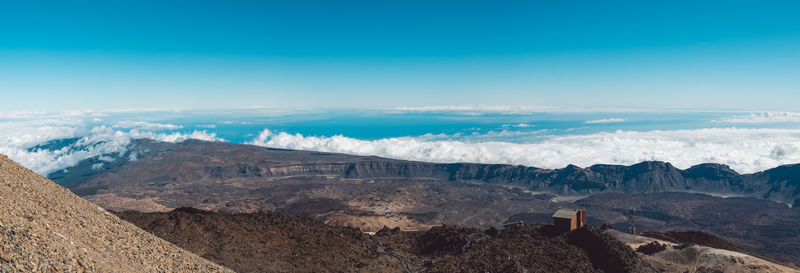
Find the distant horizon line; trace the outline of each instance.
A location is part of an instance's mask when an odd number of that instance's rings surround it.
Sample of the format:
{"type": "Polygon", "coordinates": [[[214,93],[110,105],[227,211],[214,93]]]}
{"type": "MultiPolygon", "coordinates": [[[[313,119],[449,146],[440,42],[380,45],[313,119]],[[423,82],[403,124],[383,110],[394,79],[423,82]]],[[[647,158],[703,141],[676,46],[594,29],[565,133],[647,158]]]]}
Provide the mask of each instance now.
{"type": "Polygon", "coordinates": [[[482,104],[456,104],[452,105],[435,105],[372,107],[341,107],[297,106],[293,107],[283,106],[251,105],[228,107],[136,107],[110,108],[79,108],[50,111],[42,110],[22,110],[0,111],[0,118],[49,115],[57,114],[74,115],[108,114],[125,113],[188,112],[198,112],[264,110],[284,111],[287,115],[294,112],[317,111],[380,111],[388,113],[506,113],[514,114],[555,113],[754,113],[793,113],[800,114],[800,110],[771,109],[721,108],[651,108],[600,106],[587,107],[577,106],[522,105],[482,104]]]}

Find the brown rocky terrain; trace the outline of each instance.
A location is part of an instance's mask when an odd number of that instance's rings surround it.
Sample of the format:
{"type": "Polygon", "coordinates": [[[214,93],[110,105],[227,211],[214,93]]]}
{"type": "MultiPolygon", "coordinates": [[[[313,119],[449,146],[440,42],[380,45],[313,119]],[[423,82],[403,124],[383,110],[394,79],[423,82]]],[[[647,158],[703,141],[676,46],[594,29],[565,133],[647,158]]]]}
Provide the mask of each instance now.
{"type": "Polygon", "coordinates": [[[397,272],[399,264],[394,258],[372,251],[366,242],[370,236],[352,228],[334,227],[309,218],[271,213],[248,213],[230,214],[218,213],[190,208],[179,208],[167,213],[142,213],[133,211],[117,212],[120,217],[154,234],[203,257],[240,272],[397,272]]]}
{"type": "Polygon", "coordinates": [[[800,240],[796,227],[800,225],[800,206],[791,207],[786,204],[797,198],[800,173],[797,165],[788,165],[754,174],[739,174],[721,164],[703,164],[682,170],[663,162],[644,162],[630,166],[598,165],[585,168],[574,166],[552,170],[521,166],[459,163],[439,164],[340,154],[284,150],[221,142],[189,141],[174,144],[139,140],[130,149],[138,155],[139,160],[127,162],[128,155],[116,155],[119,159],[97,171],[90,168],[96,161],[88,160],[64,172],[53,173],[50,177],[87,199],[105,208],[116,210],[167,211],[184,206],[224,212],[247,212],[268,211],[312,217],[329,224],[374,232],[385,226],[411,230],[425,230],[439,224],[480,227],[484,228],[510,219],[529,218],[536,222],[548,222],[552,211],[560,207],[584,208],[589,211],[589,223],[598,226],[605,221],[621,231],[625,229],[625,210],[632,205],[638,208],[637,223],[641,230],[699,230],[717,235],[749,250],[800,265],[800,240]]]}
{"type": "Polygon", "coordinates": [[[146,213],[131,211],[117,213],[121,217],[167,240],[209,259],[241,272],[648,272],[691,272],[696,273],[723,272],[748,272],[769,273],[798,272],[796,268],[779,264],[746,253],[718,248],[742,249],[734,244],[710,234],[694,231],[649,232],[645,234],[669,240],[622,233],[611,229],[602,231],[589,227],[563,234],[555,232],[551,225],[535,224],[508,225],[500,234],[490,229],[466,228],[450,226],[435,226],[426,232],[384,228],[372,236],[352,228],[331,226],[311,218],[267,212],[230,214],[187,208],[180,208],[169,212],[146,213]]]}
{"type": "Polygon", "coordinates": [[[640,261],[631,249],[611,237],[590,228],[576,231],[565,235],[553,234],[539,225],[510,226],[500,235],[489,235],[482,229],[436,226],[425,232],[410,232],[385,228],[373,235],[369,235],[352,228],[330,226],[312,218],[269,213],[244,213],[230,214],[186,208],[180,208],[169,212],[144,213],[131,211],[116,213],[121,217],[154,234],[210,260],[229,267],[239,272],[421,272],[532,272],[650,272],[648,266],[640,261]]]}
{"type": "MultiPolygon", "coordinates": [[[[676,243],[649,237],[629,234],[607,229],[604,233],[637,250],[637,255],[657,272],[680,273],[708,273],[712,272],[727,273],[795,273],[800,271],[796,268],[774,263],[754,256],[739,252],[716,248],[698,244],[676,243]]],[[[703,233],[695,232],[682,232],[680,233],[670,233],[688,241],[697,241],[714,244],[720,244],[730,247],[736,247],[730,244],[703,233]]],[[[660,232],[657,236],[664,236],[660,232]]],[[[657,233],[649,233],[652,235],[657,233]]]]}
{"type": "MultiPolygon", "coordinates": [[[[589,210],[594,217],[605,220],[619,230],[625,230],[626,221],[625,209],[631,206],[637,208],[637,223],[639,231],[700,231],[718,236],[750,251],[763,254],[796,264],[800,263],[800,209],[760,199],[737,197],[723,198],[691,193],[667,193],[633,194],[606,193],[594,195],[577,201],[573,205],[589,210]]],[[[701,239],[713,241],[713,238],[692,238],[686,234],[672,233],[679,242],[686,237],[693,243],[701,243],[701,239]]],[[[721,245],[714,244],[710,247],[730,249],[721,245]]]]}
{"type": "Polygon", "coordinates": [[[230,270],[210,262],[192,253],[179,248],[123,220],[101,208],[75,195],[68,190],[0,155],[0,272],[230,272],[230,270]]]}
{"type": "Polygon", "coordinates": [[[740,174],[725,165],[708,163],[694,166],[684,170],[675,167],[667,162],[647,161],[629,166],[599,164],[583,168],[572,165],[559,169],[543,169],[534,167],[497,164],[452,163],[444,164],[397,160],[368,156],[356,156],[342,154],[274,149],[241,144],[189,140],[179,143],[162,143],[144,139],[135,141],[130,150],[140,159],[130,163],[126,160],[105,163],[99,171],[90,167],[99,161],[91,159],[64,172],[52,173],[49,177],[82,195],[91,195],[100,190],[118,188],[121,183],[156,186],[167,184],[222,182],[231,187],[238,183],[251,184],[253,179],[263,183],[292,178],[317,181],[331,180],[390,181],[406,179],[427,181],[470,182],[505,185],[524,190],[562,195],[583,195],[604,192],[644,193],[677,191],[752,197],[790,204],[800,197],[800,164],[782,166],[752,174],[740,174]],[[143,177],[130,176],[131,172],[144,169],[148,171],[143,177]]]}
{"type": "Polygon", "coordinates": [[[746,252],[746,249],[740,247],[726,240],[711,234],[695,231],[669,231],[663,232],[648,231],[638,234],[640,235],[661,240],[667,241],[678,244],[694,245],[698,245],[740,252],[746,252]]]}
{"type": "Polygon", "coordinates": [[[455,182],[448,179],[445,164],[430,170],[431,163],[401,161],[370,157],[272,149],[247,145],[217,142],[189,141],[177,144],[141,141],[136,148],[140,156],[138,160],[89,176],[80,173],[89,169],[82,165],[50,176],[85,198],[109,210],[166,211],[182,206],[227,212],[273,211],[317,218],[331,224],[355,227],[365,231],[376,231],[384,226],[397,227],[407,230],[425,230],[433,225],[443,223],[466,226],[484,226],[501,222],[510,215],[530,211],[533,207],[550,209],[553,204],[548,195],[539,195],[512,184],[488,184],[478,181],[465,181],[455,182]]]}

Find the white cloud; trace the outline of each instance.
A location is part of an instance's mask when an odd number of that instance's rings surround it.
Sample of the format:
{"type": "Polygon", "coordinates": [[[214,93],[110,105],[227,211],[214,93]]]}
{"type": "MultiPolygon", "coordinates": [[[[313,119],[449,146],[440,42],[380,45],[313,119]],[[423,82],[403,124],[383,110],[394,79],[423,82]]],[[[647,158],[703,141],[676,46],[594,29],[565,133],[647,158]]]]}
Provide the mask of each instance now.
{"type": "Polygon", "coordinates": [[[190,133],[181,133],[177,132],[168,134],[164,134],[156,133],[145,131],[131,130],[129,134],[131,138],[136,139],[141,139],[146,138],[153,139],[158,141],[175,143],[184,141],[190,139],[194,139],[210,141],[224,141],[224,139],[218,138],[215,133],[210,133],[204,130],[202,131],[198,131],[196,130],[190,133]]]}
{"type": "MultiPolygon", "coordinates": [[[[517,164],[549,168],[558,168],[570,164],[585,166],[599,163],[614,164],[633,164],[645,160],[669,161],[682,169],[698,163],[712,162],[727,164],[741,172],[754,172],[784,164],[800,162],[800,129],[755,129],[721,128],[646,132],[622,131],[577,135],[556,135],[570,130],[502,130],[481,133],[467,132],[455,134],[428,134],[420,136],[364,140],[344,136],[316,137],[265,130],[253,139],[253,144],[272,147],[383,156],[391,158],[439,162],[472,162],[517,164]]],[[[188,139],[221,140],[213,132],[184,130],[165,132],[166,128],[175,128],[180,125],[115,120],[118,114],[110,114],[96,119],[104,114],[92,111],[71,111],[64,114],[33,112],[0,114],[0,152],[41,174],[46,174],[72,166],[85,159],[97,157],[101,162],[112,162],[116,160],[135,160],[141,155],[128,153],[133,139],[148,138],[168,142],[178,142],[188,139]],[[77,142],[61,149],[30,149],[52,140],[74,138],[77,142]]],[[[502,111],[514,111],[526,108],[498,106],[491,107],[465,106],[457,109],[480,109],[502,111]]],[[[757,119],[767,117],[771,120],[786,120],[797,115],[790,113],[778,114],[753,114],[757,119]]],[[[505,126],[522,128],[534,125],[521,123],[505,126]]],[[[208,121],[222,125],[225,121],[208,121]]]]}
{"type": "Polygon", "coordinates": [[[554,111],[561,108],[559,108],[544,106],[516,106],[496,105],[492,106],[474,105],[444,105],[440,106],[421,106],[415,107],[403,106],[395,108],[396,111],[405,112],[445,112],[468,113],[519,113],[542,112],[554,111]]]}
{"type": "Polygon", "coordinates": [[[763,112],[761,113],[752,113],[745,115],[741,115],[726,117],[718,119],[712,120],[712,122],[723,123],[796,123],[800,122],[800,113],[790,112],[763,112]]]}
{"type": "Polygon", "coordinates": [[[525,123],[521,123],[517,124],[505,124],[501,126],[504,127],[509,127],[522,128],[535,127],[536,125],[529,124],[525,123]]]}
{"type": "Polygon", "coordinates": [[[625,122],[629,121],[627,119],[617,118],[605,118],[607,119],[592,120],[586,121],[583,123],[588,124],[595,124],[614,123],[618,123],[625,122]]]}
{"type": "Polygon", "coordinates": [[[779,160],[797,155],[799,151],[798,150],[798,145],[794,144],[786,143],[782,143],[777,145],[776,145],[774,149],[770,152],[770,156],[772,159],[779,160]]]}
{"type": "Polygon", "coordinates": [[[638,132],[634,131],[605,132],[585,135],[547,136],[533,135],[539,138],[536,143],[519,143],[488,141],[482,142],[471,142],[455,140],[437,140],[431,136],[388,138],[373,140],[362,140],[339,135],[327,137],[308,136],[263,130],[250,144],[278,148],[371,155],[400,159],[437,162],[467,162],[516,164],[548,168],[559,168],[571,164],[586,166],[597,164],[619,164],[628,165],[648,160],[668,161],[681,168],[707,162],[727,164],[739,172],[748,173],[759,171],[785,164],[800,162],[800,129],[761,129],[712,128],[708,129],[638,132]]]}
{"type": "Polygon", "coordinates": [[[142,126],[133,129],[93,124],[96,113],[89,111],[71,111],[63,114],[29,113],[0,120],[0,153],[41,174],[45,175],[77,164],[82,160],[96,157],[103,162],[112,162],[116,160],[107,155],[118,153],[123,154],[127,152],[133,139],[148,138],[160,141],[171,142],[179,142],[187,139],[220,140],[215,134],[204,131],[195,131],[188,133],[175,132],[171,133],[159,133],[148,129],[163,128],[165,126],[142,126]],[[76,138],[77,141],[59,149],[31,149],[38,145],[45,144],[52,140],[76,138]]]}
{"type": "Polygon", "coordinates": [[[130,152],[129,159],[128,157],[129,162],[133,162],[137,160],[138,160],[138,153],[136,152],[132,152],[131,154],[130,152]]]}
{"type": "Polygon", "coordinates": [[[433,105],[431,106],[402,106],[394,108],[394,111],[402,113],[411,112],[447,113],[473,115],[490,113],[499,114],[515,114],[538,113],[632,113],[675,112],[706,112],[708,111],[679,109],[629,108],[603,107],[568,107],[546,106],[526,106],[504,105],[433,105]]]}
{"type": "Polygon", "coordinates": [[[198,125],[196,126],[200,128],[204,128],[213,129],[217,127],[217,125],[215,124],[207,124],[205,125],[198,125]]]}
{"type": "Polygon", "coordinates": [[[177,112],[189,110],[186,108],[112,108],[110,109],[105,109],[101,112],[108,113],[138,113],[159,112],[177,112]]]}
{"type": "Polygon", "coordinates": [[[183,126],[171,124],[154,123],[143,121],[120,121],[115,123],[112,127],[117,128],[121,128],[130,129],[135,128],[147,130],[175,130],[183,128],[183,126]]]}
{"type": "Polygon", "coordinates": [[[28,118],[36,116],[38,116],[46,114],[46,112],[36,111],[12,111],[14,112],[10,112],[4,113],[0,112],[0,118],[28,118]]]}
{"type": "Polygon", "coordinates": [[[103,155],[105,156],[102,156],[98,157],[98,160],[106,162],[112,162],[116,161],[116,159],[109,156],[103,155]]]}

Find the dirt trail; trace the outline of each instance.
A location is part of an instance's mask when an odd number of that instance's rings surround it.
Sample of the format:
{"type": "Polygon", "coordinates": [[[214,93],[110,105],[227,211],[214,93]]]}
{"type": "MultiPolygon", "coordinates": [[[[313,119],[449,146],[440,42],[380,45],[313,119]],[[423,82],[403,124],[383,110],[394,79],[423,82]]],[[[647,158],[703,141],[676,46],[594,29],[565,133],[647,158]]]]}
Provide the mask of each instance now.
{"type": "Polygon", "coordinates": [[[423,266],[416,270],[412,269],[407,262],[407,259],[401,254],[395,251],[391,250],[387,250],[387,246],[370,238],[369,237],[366,241],[367,246],[371,249],[373,249],[378,253],[384,255],[388,255],[394,258],[400,262],[404,273],[415,273],[424,272],[427,267],[423,266]]]}

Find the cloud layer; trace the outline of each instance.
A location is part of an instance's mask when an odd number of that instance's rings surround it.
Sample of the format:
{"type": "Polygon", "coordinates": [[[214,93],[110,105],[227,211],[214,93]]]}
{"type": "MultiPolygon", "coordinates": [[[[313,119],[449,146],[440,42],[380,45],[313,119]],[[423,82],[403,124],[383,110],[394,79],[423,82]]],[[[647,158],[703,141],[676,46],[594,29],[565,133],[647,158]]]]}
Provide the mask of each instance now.
{"type": "Polygon", "coordinates": [[[177,129],[182,127],[176,125],[151,123],[147,122],[117,122],[110,126],[96,124],[97,117],[102,115],[90,112],[69,112],[67,113],[53,114],[37,113],[13,116],[5,116],[0,119],[0,153],[7,155],[12,159],[42,175],[46,175],[59,170],[76,165],[82,160],[97,157],[102,161],[111,162],[118,159],[107,156],[113,154],[123,154],[127,152],[133,139],[148,138],[168,142],[177,142],[189,139],[219,140],[215,134],[204,131],[183,132],[158,132],[177,129]],[[39,146],[58,139],[77,139],[56,149],[43,148],[39,146]]]}
{"type": "Polygon", "coordinates": [[[762,113],[752,113],[745,115],[740,115],[728,117],[712,120],[712,122],[731,123],[800,123],[800,113],[790,112],[764,112],[762,113]]]}
{"type": "Polygon", "coordinates": [[[442,105],[438,106],[418,106],[414,107],[404,106],[395,108],[395,110],[403,112],[474,112],[497,113],[516,113],[539,112],[553,111],[560,108],[544,106],[518,106],[496,105],[442,105]]]}
{"type": "Polygon", "coordinates": [[[112,127],[117,128],[131,129],[156,130],[175,130],[183,128],[183,126],[171,124],[154,123],[150,122],[142,121],[120,121],[115,123],[112,127]]]}
{"type": "Polygon", "coordinates": [[[617,118],[605,118],[607,119],[592,120],[586,121],[583,123],[588,124],[595,124],[614,123],[626,122],[628,121],[627,119],[617,118]]]}
{"type": "Polygon", "coordinates": [[[522,128],[535,127],[536,125],[524,123],[519,123],[517,124],[505,124],[501,126],[503,127],[507,127],[522,128]]]}
{"type": "Polygon", "coordinates": [[[533,135],[537,141],[533,143],[519,143],[488,141],[475,142],[456,140],[452,137],[433,135],[365,140],[352,138],[339,135],[327,137],[309,136],[264,130],[250,143],[268,147],[380,156],[389,158],[436,162],[468,162],[516,164],[549,168],[558,168],[573,164],[586,167],[595,164],[620,164],[627,165],[649,160],[668,161],[681,168],[687,168],[693,165],[710,162],[725,164],[742,173],[752,173],[781,165],[800,162],[800,129],[759,129],[711,128],[709,129],[638,132],[634,131],[607,132],[584,135],[549,136],[533,135]]]}
{"type": "MultiPolygon", "coordinates": [[[[549,168],[559,168],[569,164],[588,166],[595,164],[632,164],[647,160],[668,161],[683,169],[696,164],[710,162],[726,164],[743,173],[756,172],[781,165],[800,162],[800,129],[769,129],[716,128],[661,131],[622,131],[576,134],[568,129],[538,129],[529,123],[508,123],[497,131],[438,134],[365,140],[340,135],[330,136],[309,136],[264,130],[249,143],[257,145],[281,148],[382,156],[391,158],[435,162],[471,162],[517,164],[549,168]]],[[[147,138],[168,142],[177,142],[187,139],[222,140],[204,129],[215,131],[214,126],[200,125],[201,130],[186,129],[177,122],[136,121],[128,114],[121,116],[113,113],[86,111],[71,111],[57,114],[30,112],[0,113],[0,152],[41,174],[47,174],[75,165],[82,160],[96,157],[103,162],[122,160],[135,161],[138,155],[132,153],[123,158],[113,157],[125,155],[134,139],[147,138]],[[44,147],[49,141],[71,139],[57,147],[44,147]]],[[[800,123],[800,113],[773,112],[729,117],[725,122],[790,122],[796,119],[800,123]]],[[[509,111],[526,110],[521,108],[507,107],[486,108],[467,106],[455,109],[509,111]]],[[[586,117],[587,123],[605,123],[626,121],[618,118],[595,119],[586,117]]],[[[229,121],[208,120],[209,124],[225,124],[229,121]]],[[[416,109],[422,111],[448,109],[432,107],[416,109]]]]}
{"type": "MultiPolygon", "coordinates": [[[[428,106],[402,106],[394,108],[394,112],[409,113],[443,113],[471,115],[482,114],[520,114],[543,113],[644,113],[663,112],[667,109],[633,108],[601,107],[567,107],[545,106],[506,105],[505,105],[432,105],[428,106]]],[[[680,112],[685,110],[670,110],[674,112],[680,112]]]]}

